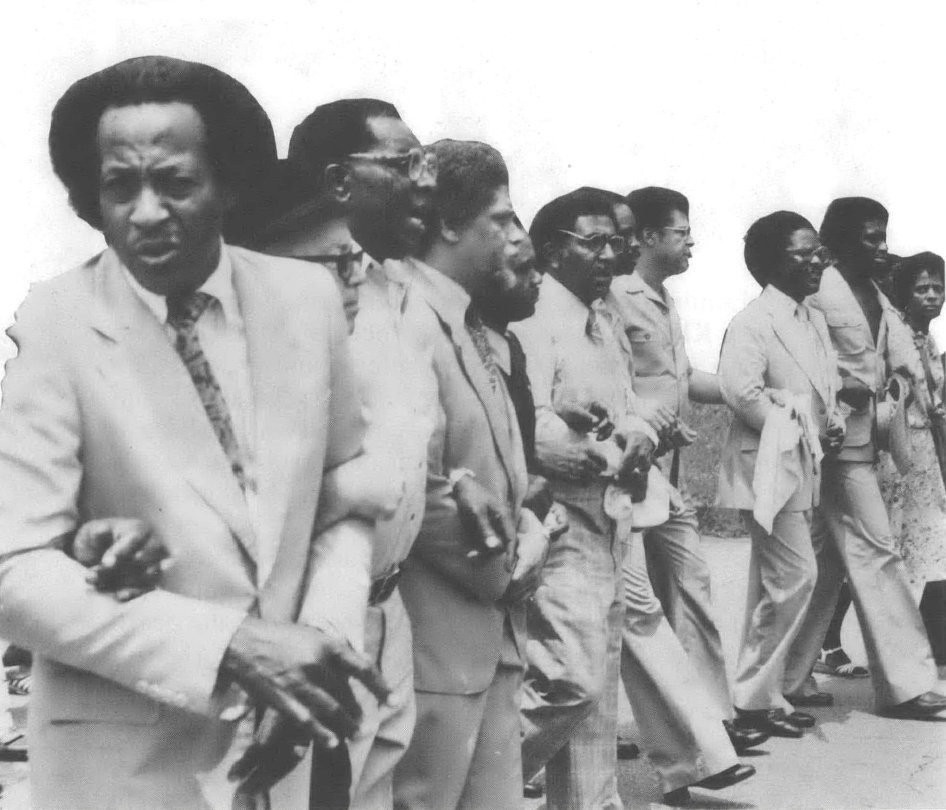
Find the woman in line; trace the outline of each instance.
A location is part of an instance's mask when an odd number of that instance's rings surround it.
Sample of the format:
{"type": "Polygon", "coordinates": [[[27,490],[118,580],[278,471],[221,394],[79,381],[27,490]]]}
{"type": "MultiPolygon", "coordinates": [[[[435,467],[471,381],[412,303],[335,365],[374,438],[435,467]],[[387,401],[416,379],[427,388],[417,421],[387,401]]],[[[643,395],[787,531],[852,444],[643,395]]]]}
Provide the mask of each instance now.
{"type": "Polygon", "coordinates": [[[892,285],[893,302],[903,313],[912,330],[918,356],[916,366],[924,371],[908,409],[913,464],[906,475],[900,476],[886,453],[882,458],[879,477],[894,536],[899,538],[900,548],[911,582],[921,596],[919,605],[940,678],[946,677],[946,488],[943,475],[946,458],[946,431],[941,429],[944,418],[944,360],[929,331],[929,323],[939,315],[944,303],[944,259],[937,254],[926,252],[903,259],[892,285]],[[933,438],[938,425],[941,439],[933,438]],[[942,443],[938,452],[935,441],[942,443]]]}

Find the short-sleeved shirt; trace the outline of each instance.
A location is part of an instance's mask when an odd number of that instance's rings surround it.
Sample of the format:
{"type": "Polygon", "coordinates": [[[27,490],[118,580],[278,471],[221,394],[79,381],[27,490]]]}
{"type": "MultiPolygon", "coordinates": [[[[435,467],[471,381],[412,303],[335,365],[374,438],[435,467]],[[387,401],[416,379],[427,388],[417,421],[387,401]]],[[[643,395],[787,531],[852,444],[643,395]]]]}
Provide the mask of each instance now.
{"type": "Polygon", "coordinates": [[[614,279],[606,301],[610,309],[618,315],[623,323],[633,357],[634,390],[639,397],[658,401],[686,421],[689,413],[689,382],[692,369],[687,354],[680,320],[673,299],[665,288],[654,290],[636,272],[614,279]]]}

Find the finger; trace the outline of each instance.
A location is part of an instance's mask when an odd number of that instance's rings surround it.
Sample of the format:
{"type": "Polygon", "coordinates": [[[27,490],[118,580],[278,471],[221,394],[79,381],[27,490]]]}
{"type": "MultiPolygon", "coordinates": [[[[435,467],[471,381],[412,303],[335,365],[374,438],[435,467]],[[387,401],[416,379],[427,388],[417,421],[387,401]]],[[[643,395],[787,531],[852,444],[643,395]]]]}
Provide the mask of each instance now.
{"type": "Polygon", "coordinates": [[[500,536],[503,548],[507,547],[516,536],[516,528],[507,509],[500,505],[496,504],[492,504],[489,508],[489,512],[490,522],[493,528],[500,536]]]}
{"type": "Polygon", "coordinates": [[[254,795],[265,793],[275,785],[295,768],[304,757],[309,745],[298,744],[279,748],[281,749],[268,753],[263,764],[253,770],[241,784],[241,789],[249,794],[254,795]]]}
{"type": "Polygon", "coordinates": [[[390,687],[379,670],[368,657],[356,652],[350,645],[346,645],[338,650],[338,661],[342,673],[359,681],[381,702],[386,702],[391,692],[390,687]]]}
{"type": "Polygon", "coordinates": [[[120,602],[128,602],[153,589],[142,587],[126,587],[118,590],[115,595],[116,599],[120,602]]]}
{"type": "Polygon", "coordinates": [[[135,521],[128,525],[122,526],[114,533],[114,543],[105,552],[102,558],[103,567],[110,568],[129,563],[134,558],[135,554],[151,537],[151,531],[145,524],[135,521]]]}
{"type": "Polygon", "coordinates": [[[112,542],[112,535],[110,525],[105,521],[91,521],[81,526],[74,539],[72,549],[72,555],[78,562],[85,566],[95,565],[100,563],[104,551],[112,542]]]}
{"type": "Polygon", "coordinates": [[[132,558],[136,564],[143,567],[146,566],[156,565],[169,556],[169,551],[162,542],[156,540],[152,537],[141,547],[135,552],[132,558]]]}
{"type": "Polygon", "coordinates": [[[482,547],[487,553],[495,553],[502,549],[503,543],[496,535],[490,521],[489,508],[488,506],[481,512],[475,514],[477,528],[479,533],[478,539],[482,547]]]}
{"type": "MultiPolygon", "coordinates": [[[[320,686],[310,681],[300,680],[293,689],[295,696],[300,699],[312,713],[313,718],[316,722],[329,731],[335,741],[328,747],[335,747],[338,743],[338,737],[352,737],[358,729],[358,723],[342,706],[336,699],[320,686]]],[[[315,734],[316,740],[321,735],[315,734]]]]}
{"type": "Polygon", "coordinates": [[[244,752],[232,765],[227,774],[228,781],[235,781],[242,780],[250,774],[258,765],[262,748],[259,743],[254,741],[247,748],[244,752]]]}
{"type": "Polygon", "coordinates": [[[318,725],[306,705],[297,698],[288,686],[281,683],[273,676],[268,673],[256,670],[242,681],[241,685],[256,699],[275,710],[285,717],[287,722],[294,726],[313,730],[313,724],[318,725]]]}

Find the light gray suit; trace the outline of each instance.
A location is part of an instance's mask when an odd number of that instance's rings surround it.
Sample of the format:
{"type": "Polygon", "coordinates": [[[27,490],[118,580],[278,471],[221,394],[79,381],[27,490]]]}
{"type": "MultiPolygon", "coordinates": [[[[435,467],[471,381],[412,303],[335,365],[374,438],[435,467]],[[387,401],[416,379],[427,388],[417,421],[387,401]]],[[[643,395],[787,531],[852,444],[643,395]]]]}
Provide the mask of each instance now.
{"type": "MultiPolygon", "coordinates": [[[[40,544],[95,517],[123,516],[144,519],[169,548],[175,561],[157,590],[124,604],[87,586],[83,567],[56,550],[17,555],[0,566],[0,624],[3,636],[35,652],[29,735],[34,805],[46,808],[206,808],[198,774],[217,767],[231,746],[238,724],[219,719],[230,695],[217,690],[218,667],[235,629],[249,613],[280,622],[296,620],[308,596],[311,537],[324,472],[360,454],[363,428],[346,342],[346,327],[335,284],[327,271],[226,246],[246,330],[258,442],[256,467],[259,519],[254,522],[192,381],[157,319],[131,288],[112,250],[36,288],[27,298],[10,333],[20,352],[7,366],[0,425],[0,549],[5,552],[40,544]],[[258,550],[264,542],[277,551],[267,581],[257,581],[258,550]]],[[[304,807],[308,790],[307,772],[296,769],[273,807],[304,807]]]]}
{"type": "MultiPolygon", "coordinates": [[[[786,671],[786,693],[800,689],[811,671],[833,614],[845,569],[848,575],[864,640],[878,710],[902,703],[930,690],[937,677],[925,629],[910,590],[907,574],[893,538],[875,474],[874,401],[848,418],[844,445],[837,459],[825,464],[822,505],[816,514],[813,537],[818,560],[818,579],[807,616],[786,671]]],[[[826,269],[820,290],[810,302],[824,313],[833,344],[838,354],[840,374],[854,376],[879,393],[889,372],[908,360],[898,349],[913,342],[900,316],[880,290],[876,291],[884,311],[876,343],[862,309],[846,281],[834,267],[826,269]]]]}
{"type": "Polygon", "coordinates": [[[825,435],[829,415],[833,411],[837,380],[836,359],[822,314],[799,304],[770,285],[732,321],[724,338],[718,371],[721,393],[735,415],[720,463],[718,505],[742,510],[749,517],[752,549],[744,631],[734,686],[735,706],[743,710],[790,709],[783,696],[784,671],[792,645],[804,618],[818,572],[810,536],[811,509],[818,504],[820,481],[817,469],[800,468],[802,479],[775,518],[769,533],[750,516],[758,495],[753,486],[761,436],[767,417],[777,409],[764,389],[778,389],[802,398],[821,435],[825,435]]]}

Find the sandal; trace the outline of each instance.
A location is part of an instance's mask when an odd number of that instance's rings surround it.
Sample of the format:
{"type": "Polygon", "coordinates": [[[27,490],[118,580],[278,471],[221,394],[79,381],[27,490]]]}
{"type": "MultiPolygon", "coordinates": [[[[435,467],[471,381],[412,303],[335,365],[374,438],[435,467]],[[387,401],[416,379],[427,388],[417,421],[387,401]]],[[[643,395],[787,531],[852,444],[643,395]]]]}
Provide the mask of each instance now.
{"type": "Polygon", "coordinates": [[[855,665],[841,647],[828,650],[822,649],[818,660],[814,665],[814,672],[848,678],[864,678],[870,674],[864,666],[855,665]]]}
{"type": "Polygon", "coordinates": [[[31,673],[28,668],[20,667],[8,667],[6,670],[6,676],[9,694],[17,696],[29,696],[31,689],[31,673]]]}

